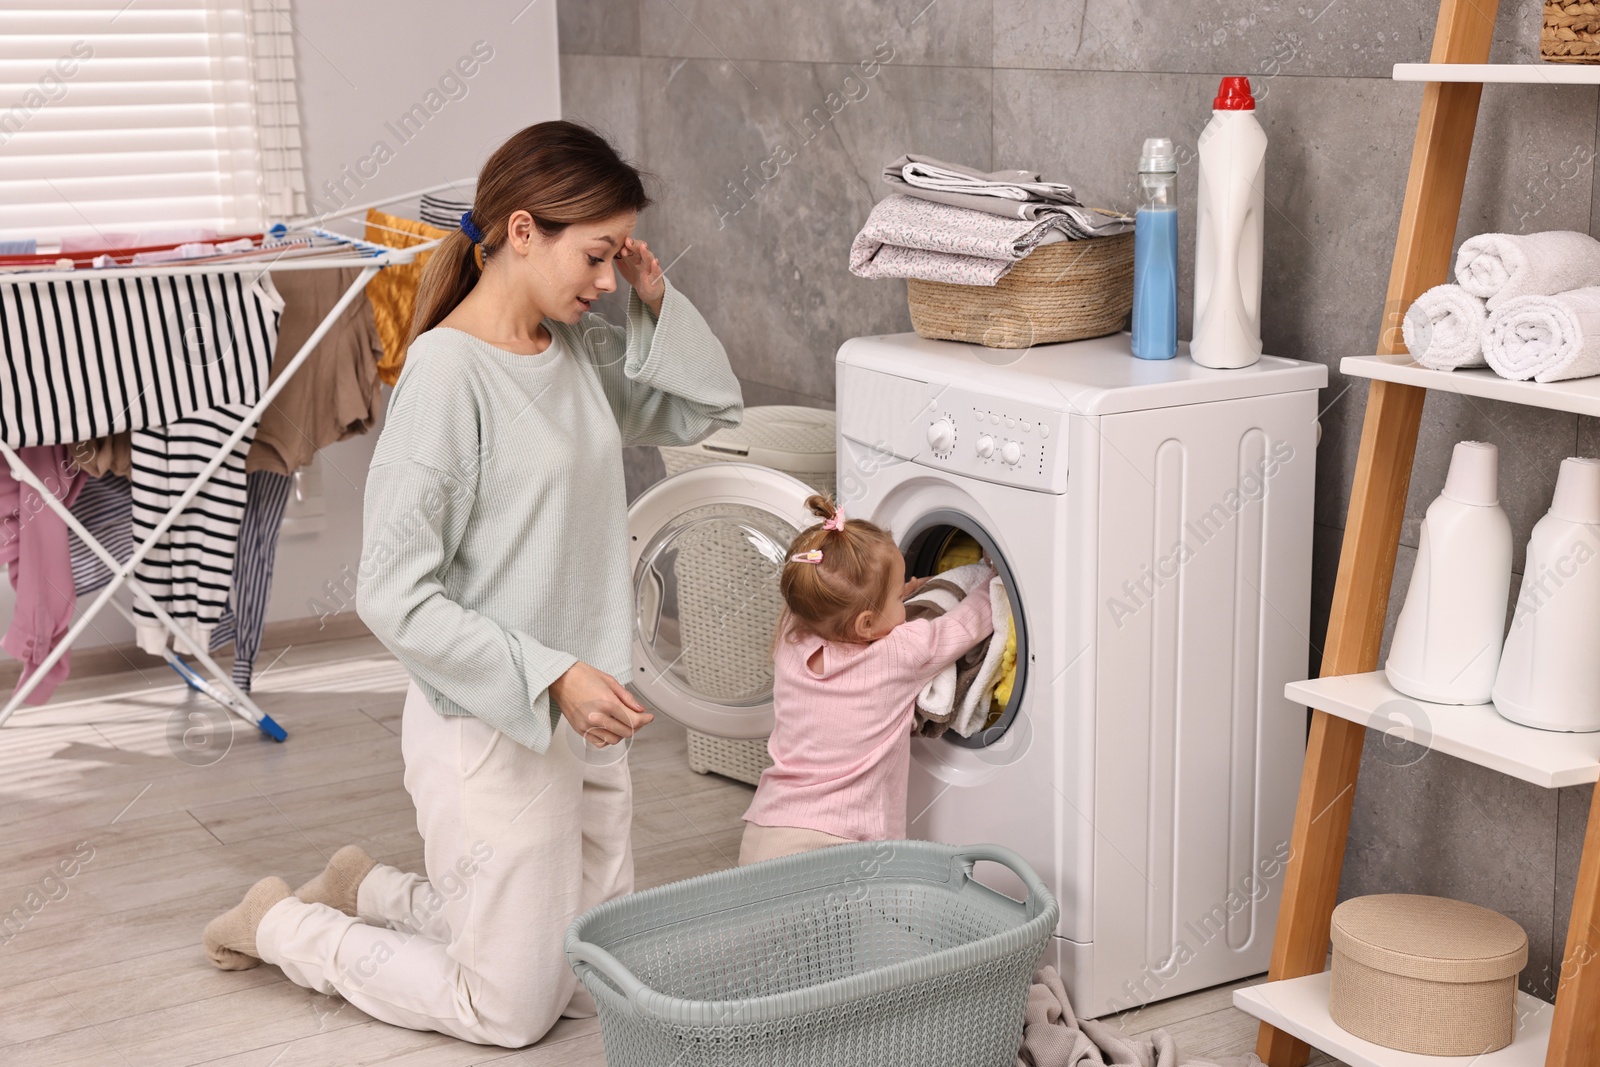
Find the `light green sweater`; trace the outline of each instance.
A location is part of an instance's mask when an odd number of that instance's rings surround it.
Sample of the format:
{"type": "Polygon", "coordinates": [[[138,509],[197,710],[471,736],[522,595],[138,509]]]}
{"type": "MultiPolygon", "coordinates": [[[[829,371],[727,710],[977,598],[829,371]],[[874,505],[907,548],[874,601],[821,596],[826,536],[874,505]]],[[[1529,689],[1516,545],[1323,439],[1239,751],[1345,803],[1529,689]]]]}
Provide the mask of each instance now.
{"type": "Polygon", "coordinates": [[[546,321],[554,342],[541,355],[514,355],[454,329],[432,329],[414,342],[391,398],[367,480],[357,606],[360,617],[406,668],[435,709],[445,715],[474,715],[530,749],[545,752],[560,714],[546,689],[579,659],[626,682],[629,678],[633,597],[628,562],[623,444],[689,444],[742,419],[741,391],[721,345],[691,302],[668,284],[658,321],[634,293],[630,297],[625,330],[590,314],[577,326],[546,321]]]}

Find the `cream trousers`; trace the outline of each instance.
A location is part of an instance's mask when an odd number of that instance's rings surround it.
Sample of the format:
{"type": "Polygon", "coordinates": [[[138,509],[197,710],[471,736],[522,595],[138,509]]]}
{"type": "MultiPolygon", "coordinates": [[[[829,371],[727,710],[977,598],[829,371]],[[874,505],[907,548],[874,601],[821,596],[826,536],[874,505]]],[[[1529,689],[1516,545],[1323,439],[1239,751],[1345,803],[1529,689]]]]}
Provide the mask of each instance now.
{"type": "Polygon", "coordinates": [[[771,859],[846,843],[851,840],[810,828],[783,826],[772,827],[746,822],[744,827],[738,864],[742,866],[771,859]]]}
{"type": "Polygon", "coordinates": [[[579,912],[633,889],[631,838],[632,790],[624,745],[595,750],[582,742],[563,719],[543,755],[518,744],[474,717],[441,717],[412,683],[401,718],[404,783],[415,804],[427,878],[378,864],[358,887],[358,918],[289,897],[264,915],[256,940],[261,957],[298,984],[328,994],[337,994],[376,1019],[413,1029],[438,1031],[467,1041],[517,1048],[539,1040],[562,1015],[593,1016],[593,999],[579,985],[562,951],[566,927],[579,912]]]}

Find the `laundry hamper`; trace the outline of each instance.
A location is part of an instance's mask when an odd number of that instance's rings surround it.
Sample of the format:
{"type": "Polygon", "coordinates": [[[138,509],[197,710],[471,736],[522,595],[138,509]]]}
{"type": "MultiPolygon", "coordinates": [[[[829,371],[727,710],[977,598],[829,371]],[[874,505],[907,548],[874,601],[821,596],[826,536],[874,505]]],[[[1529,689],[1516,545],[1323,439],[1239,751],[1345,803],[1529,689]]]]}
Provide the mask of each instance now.
{"type": "Polygon", "coordinates": [[[959,1064],[965,1067],[1014,1067],[1022,1034],[1023,1014],[1033,971],[1059,916],[1059,907],[1036,873],[1014,852],[995,845],[959,846],[898,840],[835,846],[705,875],[616,899],[579,916],[566,932],[565,951],[578,977],[595,998],[609,1067],[885,1067],[959,1064]],[[973,864],[992,859],[1013,871],[1028,889],[1020,904],[972,879],[973,864]]]}
{"type": "Polygon", "coordinates": [[[1133,305],[1134,233],[1128,233],[1040,245],[1008,271],[993,287],[908,279],[909,312],[914,330],[924,338],[957,340],[993,348],[1014,349],[1101,336],[1121,330],[1133,305]]]}
{"type": "MultiPolygon", "coordinates": [[[[683,668],[689,684],[700,694],[719,699],[742,700],[754,693],[770,692],[772,677],[771,638],[782,604],[777,587],[738,591],[736,598],[742,605],[737,618],[730,618],[725,608],[729,591],[723,587],[738,575],[764,572],[752,546],[731,527],[720,523],[681,547],[678,564],[680,609],[684,643],[683,668]]],[[[719,431],[697,445],[660,448],[668,476],[700,466],[720,462],[754,463],[784,472],[831,497],[836,492],[835,417],[832,411],[795,406],[776,405],[747,408],[741,426],[719,431]]],[[[771,763],[765,740],[728,740],[689,730],[688,757],[691,768],[700,773],[714,772],[753,785],[771,763]]]]}

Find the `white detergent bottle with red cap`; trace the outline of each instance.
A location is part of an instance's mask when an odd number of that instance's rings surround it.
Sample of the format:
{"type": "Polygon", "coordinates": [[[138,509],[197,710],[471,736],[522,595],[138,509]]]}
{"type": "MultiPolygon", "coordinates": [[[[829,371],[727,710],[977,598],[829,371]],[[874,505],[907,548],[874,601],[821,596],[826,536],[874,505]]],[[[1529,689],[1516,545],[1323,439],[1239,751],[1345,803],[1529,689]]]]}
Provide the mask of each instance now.
{"type": "Polygon", "coordinates": [[[1255,115],[1255,104],[1247,77],[1224,77],[1215,100],[1213,116],[1199,137],[1198,201],[1193,325],[1190,352],[1195,363],[1214,368],[1242,368],[1256,363],[1261,356],[1260,303],[1262,282],[1264,185],[1267,138],[1255,115]]]}

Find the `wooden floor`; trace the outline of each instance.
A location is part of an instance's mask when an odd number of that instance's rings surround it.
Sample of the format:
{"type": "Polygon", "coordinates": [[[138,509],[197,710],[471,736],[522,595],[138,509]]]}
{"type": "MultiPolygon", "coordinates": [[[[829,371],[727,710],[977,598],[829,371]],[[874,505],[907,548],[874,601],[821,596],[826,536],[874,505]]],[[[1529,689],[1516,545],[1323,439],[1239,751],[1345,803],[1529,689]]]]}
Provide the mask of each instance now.
{"type": "MultiPolygon", "coordinates": [[[[228,974],[211,968],[200,947],[200,928],[259,878],[276,872],[294,884],[317,871],[337,847],[354,841],[384,862],[421,871],[422,845],[403,783],[398,728],[406,675],[370,637],[263,653],[254,696],[290,732],[290,742],[274,745],[241,722],[237,730],[207,702],[188,693],[165,666],[67,682],[48,706],[20,711],[0,732],[0,917],[20,906],[37,908],[9,940],[0,926],[0,1060],[5,1065],[237,1065],[241,1067],[321,1067],[328,1064],[449,1065],[603,1065],[597,1022],[564,1020],[537,1045],[513,1052],[378,1023],[344,1001],[298,988],[272,966],[228,974]],[[46,875],[72,856],[90,857],[70,878],[46,880],[46,875]]],[[[642,734],[630,755],[636,784],[634,835],[639,889],[734,865],[750,787],[687,769],[682,728],[660,720],[642,734]]],[[[1135,1032],[1167,1027],[1186,1057],[1240,1053],[1254,1046],[1255,1021],[1229,1006],[1230,986],[1149,1006],[1128,1024],[1135,1032]]]]}

